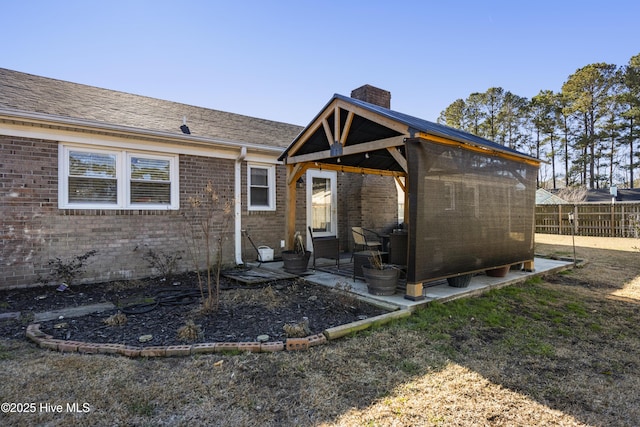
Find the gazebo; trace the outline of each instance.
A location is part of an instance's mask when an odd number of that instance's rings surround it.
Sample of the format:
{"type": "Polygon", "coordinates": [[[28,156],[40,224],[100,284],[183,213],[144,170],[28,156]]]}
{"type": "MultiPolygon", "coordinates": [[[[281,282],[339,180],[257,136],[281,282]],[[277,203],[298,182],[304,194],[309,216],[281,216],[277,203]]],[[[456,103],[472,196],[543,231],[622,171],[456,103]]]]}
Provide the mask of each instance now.
{"type": "Polygon", "coordinates": [[[478,136],[391,110],[389,92],[366,85],[352,92],[352,97],[335,94],[321,111],[280,156],[287,169],[287,212],[286,230],[287,244],[291,247],[299,220],[296,206],[298,181],[309,170],[337,171],[342,173],[369,174],[395,178],[404,193],[406,241],[406,298],[414,300],[422,299],[423,284],[434,280],[467,277],[479,272],[522,264],[525,269],[533,270],[534,248],[536,177],[540,160],[478,136]]]}

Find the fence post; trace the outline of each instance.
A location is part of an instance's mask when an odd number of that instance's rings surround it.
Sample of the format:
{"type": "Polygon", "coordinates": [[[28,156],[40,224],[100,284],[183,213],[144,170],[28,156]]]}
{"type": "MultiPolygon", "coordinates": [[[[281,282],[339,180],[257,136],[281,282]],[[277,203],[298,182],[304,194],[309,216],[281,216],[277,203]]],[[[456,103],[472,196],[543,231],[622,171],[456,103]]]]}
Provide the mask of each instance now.
{"type": "Polygon", "coordinates": [[[562,224],[563,223],[562,218],[562,205],[560,204],[558,204],[558,233],[559,235],[563,235],[562,224]]]}
{"type": "Polygon", "coordinates": [[[611,204],[611,212],[610,237],[614,237],[615,235],[615,230],[614,221],[615,217],[614,206],[615,206],[613,202],[611,204]]]}

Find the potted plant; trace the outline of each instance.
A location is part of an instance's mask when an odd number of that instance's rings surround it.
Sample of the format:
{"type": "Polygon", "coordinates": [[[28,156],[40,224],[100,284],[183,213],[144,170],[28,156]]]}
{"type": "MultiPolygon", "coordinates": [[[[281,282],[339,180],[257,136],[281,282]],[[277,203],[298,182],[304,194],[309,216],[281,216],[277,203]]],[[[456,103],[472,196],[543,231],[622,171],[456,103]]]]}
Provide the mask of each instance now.
{"type": "Polygon", "coordinates": [[[369,258],[370,264],[362,266],[363,275],[367,284],[369,293],[375,295],[393,295],[396,291],[396,287],[398,282],[399,270],[395,266],[383,263],[381,255],[379,251],[373,251],[371,257],[369,258]]]}
{"type": "Polygon", "coordinates": [[[286,250],[281,252],[285,271],[294,274],[300,274],[306,271],[311,254],[311,251],[306,250],[300,232],[296,232],[294,239],[294,246],[293,250],[286,250]]]}
{"type": "Polygon", "coordinates": [[[473,274],[463,274],[456,276],[447,278],[448,285],[452,287],[463,288],[464,288],[468,287],[473,276],[473,274]]]}

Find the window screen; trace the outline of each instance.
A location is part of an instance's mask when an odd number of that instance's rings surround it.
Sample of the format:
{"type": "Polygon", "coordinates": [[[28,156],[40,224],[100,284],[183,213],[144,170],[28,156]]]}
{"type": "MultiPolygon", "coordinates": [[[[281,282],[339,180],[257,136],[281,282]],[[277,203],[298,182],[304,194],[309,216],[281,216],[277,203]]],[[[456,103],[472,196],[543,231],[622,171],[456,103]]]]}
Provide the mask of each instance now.
{"type": "Polygon", "coordinates": [[[131,157],[130,165],[131,169],[130,192],[131,203],[169,204],[171,200],[170,165],[169,160],[138,157],[131,157]]]}
{"type": "Polygon", "coordinates": [[[68,197],[70,202],[91,203],[117,203],[117,188],[116,155],[112,154],[92,153],[77,151],[70,151],[69,157],[68,197]]]}

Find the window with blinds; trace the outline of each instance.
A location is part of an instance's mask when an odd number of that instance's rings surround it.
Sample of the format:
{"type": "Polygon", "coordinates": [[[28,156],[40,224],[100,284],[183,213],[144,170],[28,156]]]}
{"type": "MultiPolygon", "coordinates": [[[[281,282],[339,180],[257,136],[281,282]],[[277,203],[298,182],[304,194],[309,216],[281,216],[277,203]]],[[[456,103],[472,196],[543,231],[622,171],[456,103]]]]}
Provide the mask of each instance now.
{"type": "Polygon", "coordinates": [[[170,161],[162,159],[154,159],[137,156],[131,156],[130,161],[130,203],[151,204],[170,204],[171,198],[170,161]]]}
{"type": "Polygon", "coordinates": [[[179,205],[178,195],[179,193],[177,175],[178,156],[99,149],[87,147],[62,146],[59,191],[59,208],[138,209],[178,209],[179,205]]]}
{"type": "Polygon", "coordinates": [[[116,155],[105,153],[98,153],[75,151],[70,151],[69,156],[68,197],[70,203],[99,203],[112,204],[117,203],[117,188],[116,155]]]}

